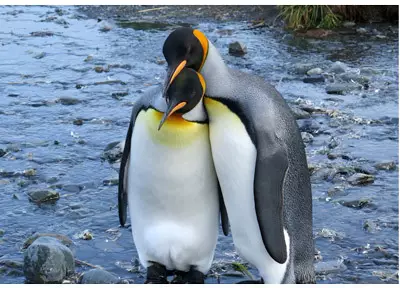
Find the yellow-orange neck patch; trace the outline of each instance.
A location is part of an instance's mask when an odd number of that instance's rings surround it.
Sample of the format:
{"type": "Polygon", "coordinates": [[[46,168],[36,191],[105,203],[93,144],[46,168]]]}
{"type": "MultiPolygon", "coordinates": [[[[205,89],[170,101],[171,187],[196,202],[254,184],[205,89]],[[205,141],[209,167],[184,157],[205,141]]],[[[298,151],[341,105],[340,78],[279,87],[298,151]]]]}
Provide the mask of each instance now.
{"type": "Polygon", "coordinates": [[[160,130],[158,130],[158,126],[164,114],[153,109],[149,109],[146,111],[141,111],[137,118],[137,124],[145,122],[145,125],[149,134],[154,141],[167,146],[178,148],[182,148],[191,144],[200,137],[208,137],[208,125],[185,120],[180,114],[172,114],[164,123],[160,130]]]}
{"type": "Polygon", "coordinates": [[[196,29],[193,31],[194,36],[199,40],[202,46],[203,50],[203,56],[202,63],[199,70],[200,71],[205,62],[206,58],[207,58],[208,50],[208,45],[209,45],[207,37],[200,31],[196,29]]]}

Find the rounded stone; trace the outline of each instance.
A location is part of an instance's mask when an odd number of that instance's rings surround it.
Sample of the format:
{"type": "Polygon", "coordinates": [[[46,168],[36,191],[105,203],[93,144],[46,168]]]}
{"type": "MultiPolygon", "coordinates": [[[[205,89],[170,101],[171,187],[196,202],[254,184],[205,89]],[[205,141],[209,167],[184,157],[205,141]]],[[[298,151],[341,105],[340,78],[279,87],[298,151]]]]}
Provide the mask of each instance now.
{"type": "Polygon", "coordinates": [[[74,272],[75,264],[73,255],[70,249],[62,244],[57,240],[51,237],[40,237],[31,244],[24,254],[24,274],[28,282],[33,283],[61,283],[66,276],[74,272]]]}

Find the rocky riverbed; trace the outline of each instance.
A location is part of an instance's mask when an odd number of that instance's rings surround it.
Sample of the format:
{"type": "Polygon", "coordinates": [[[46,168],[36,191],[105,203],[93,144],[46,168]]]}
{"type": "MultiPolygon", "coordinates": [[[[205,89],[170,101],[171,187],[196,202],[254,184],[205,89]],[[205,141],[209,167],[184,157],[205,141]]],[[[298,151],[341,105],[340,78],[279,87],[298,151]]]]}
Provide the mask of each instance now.
{"type": "MultiPolygon", "coordinates": [[[[263,77],[274,84],[289,103],[298,121],[307,153],[313,191],[314,236],[316,245],[315,264],[319,283],[398,283],[398,27],[384,24],[364,25],[349,25],[322,38],[291,34],[278,27],[270,27],[276,15],[273,9],[265,10],[255,7],[237,9],[197,7],[132,7],[0,6],[0,283],[47,282],[82,283],[143,283],[144,269],[139,265],[130,229],[119,227],[116,202],[119,163],[132,105],[138,95],[163,82],[165,71],[161,45],[171,29],[180,26],[191,25],[203,30],[221,52],[228,65],[263,77]],[[46,268],[49,264],[58,268],[50,273],[46,268]]],[[[220,236],[214,263],[206,283],[233,283],[252,276],[258,277],[257,272],[240,259],[234,249],[231,237],[220,236]]]]}

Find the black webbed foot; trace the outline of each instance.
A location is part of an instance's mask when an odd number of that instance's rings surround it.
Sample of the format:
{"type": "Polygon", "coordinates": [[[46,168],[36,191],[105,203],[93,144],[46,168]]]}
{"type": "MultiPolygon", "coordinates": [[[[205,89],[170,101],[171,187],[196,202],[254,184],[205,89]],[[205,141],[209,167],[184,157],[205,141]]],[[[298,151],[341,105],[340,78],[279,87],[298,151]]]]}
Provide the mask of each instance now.
{"type": "Polygon", "coordinates": [[[158,263],[153,262],[153,264],[147,268],[147,272],[146,279],[144,283],[147,284],[167,284],[169,283],[167,279],[167,270],[165,266],[158,263]]]}

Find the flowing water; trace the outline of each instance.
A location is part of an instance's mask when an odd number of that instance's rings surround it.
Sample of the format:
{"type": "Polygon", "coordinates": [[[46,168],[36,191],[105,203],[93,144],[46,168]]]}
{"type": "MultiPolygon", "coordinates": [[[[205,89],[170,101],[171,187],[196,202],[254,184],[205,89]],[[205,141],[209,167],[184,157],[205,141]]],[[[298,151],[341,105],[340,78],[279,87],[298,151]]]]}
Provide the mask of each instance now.
{"type": "MultiPolygon", "coordinates": [[[[143,268],[139,267],[130,229],[119,228],[117,208],[117,187],[112,180],[117,178],[118,165],[102,160],[103,149],[110,143],[124,140],[129,121],[132,102],[147,89],[164,81],[165,71],[162,52],[163,41],[174,26],[167,23],[149,23],[111,22],[111,28],[96,19],[85,17],[75,7],[21,6],[0,6],[0,150],[0,258],[22,259],[21,245],[34,232],[63,233],[75,241],[75,258],[100,266],[122,278],[143,282],[143,268]],[[50,188],[59,192],[61,197],[55,204],[39,205],[29,202],[28,191],[50,188]],[[93,234],[93,240],[82,240],[77,236],[87,229],[93,234]]],[[[315,262],[318,272],[318,283],[398,283],[398,171],[375,170],[372,166],[382,161],[393,161],[398,165],[398,29],[385,25],[370,27],[386,33],[386,37],[374,37],[369,34],[342,34],[323,40],[302,39],[280,30],[264,28],[252,29],[245,22],[213,22],[199,19],[195,26],[204,32],[220,51],[228,65],[263,77],[274,84],[292,105],[300,104],[340,111],[334,118],[324,113],[314,113],[310,119],[298,121],[305,132],[310,126],[315,140],[306,146],[308,161],[315,171],[312,177],[315,244],[322,257],[315,262]],[[304,76],[295,73],[298,63],[313,64],[327,71],[334,61],[341,61],[357,73],[367,73],[370,80],[368,89],[358,90],[342,95],[327,95],[324,84],[307,84],[302,81],[304,76]],[[376,180],[369,185],[351,186],[345,180],[355,171],[372,171],[376,180]],[[243,58],[228,55],[228,44],[238,39],[248,47],[248,52],[243,58]],[[326,149],[343,157],[327,157],[326,149]],[[354,200],[357,207],[341,205],[354,200]],[[337,193],[328,194],[335,186],[337,193]],[[329,171],[322,177],[317,176],[324,171],[329,171]]],[[[233,283],[243,280],[223,271],[234,261],[240,261],[234,250],[231,237],[220,236],[213,269],[206,283],[217,283],[215,275],[220,274],[220,283],[233,283]]],[[[0,273],[0,283],[23,283],[24,276],[0,273]]],[[[248,271],[257,276],[257,271],[250,267],[248,271]]],[[[89,268],[79,265],[78,272],[89,268]]]]}

